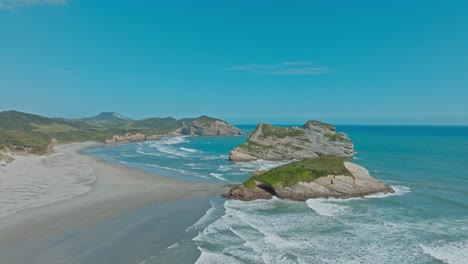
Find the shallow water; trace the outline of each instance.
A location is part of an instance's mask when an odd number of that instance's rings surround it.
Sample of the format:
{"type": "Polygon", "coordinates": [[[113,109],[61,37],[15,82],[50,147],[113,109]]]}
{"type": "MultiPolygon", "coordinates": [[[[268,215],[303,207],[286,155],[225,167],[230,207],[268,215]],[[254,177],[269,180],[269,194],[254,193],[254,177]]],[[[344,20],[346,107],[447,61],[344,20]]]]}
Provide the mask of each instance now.
{"type": "MultiPolygon", "coordinates": [[[[203,218],[186,231],[186,237],[157,255],[146,263],[188,263],[181,256],[183,252],[196,246],[202,252],[196,263],[433,263],[467,263],[468,255],[468,127],[406,127],[384,126],[341,126],[338,130],[348,133],[358,151],[355,162],[364,166],[376,177],[390,184],[397,192],[392,195],[376,195],[348,200],[318,199],[301,202],[278,200],[243,202],[213,198],[212,205],[203,218]]],[[[234,163],[226,160],[230,150],[244,141],[246,137],[175,137],[158,141],[124,145],[115,147],[90,150],[91,154],[96,154],[111,162],[120,162],[152,172],[189,180],[227,183],[243,181],[248,178],[254,169],[278,167],[279,163],[263,161],[234,163]]],[[[248,132],[254,127],[241,127],[248,132]]]]}

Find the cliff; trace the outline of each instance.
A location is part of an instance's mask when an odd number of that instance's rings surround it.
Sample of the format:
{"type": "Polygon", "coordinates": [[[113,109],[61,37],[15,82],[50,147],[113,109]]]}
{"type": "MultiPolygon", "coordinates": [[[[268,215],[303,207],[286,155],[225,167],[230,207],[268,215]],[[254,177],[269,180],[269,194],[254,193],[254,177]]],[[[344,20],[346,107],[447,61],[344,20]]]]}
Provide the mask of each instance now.
{"type": "Polygon", "coordinates": [[[243,132],[236,127],[224,121],[206,116],[202,116],[195,119],[182,119],[182,127],[176,130],[176,133],[183,135],[193,135],[214,136],[218,136],[222,135],[226,136],[243,135],[243,132]]]}
{"type": "Polygon", "coordinates": [[[231,189],[228,193],[224,195],[227,198],[249,201],[259,199],[270,199],[273,195],[283,199],[288,199],[302,201],[313,198],[325,197],[342,198],[359,197],[376,193],[394,193],[393,189],[384,183],[372,177],[366,169],[356,164],[344,161],[344,159],[331,155],[326,155],[317,158],[313,158],[284,165],[266,172],[257,174],[242,184],[231,189]]]}
{"type": "Polygon", "coordinates": [[[289,128],[285,127],[277,127],[267,124],[259,124],[253,132],[249,136],[246,142],[230,152],[229,159],[235,161],[246,161],[259,159],[270,160],[282,160],[312,158],[329,154],[345,158],[349,158],[353,157],[354,151],[354,147],[351,141],[345,133],[337,132],[334,126],[317,121],[309,121],[301,127],[294,127],[289,128]]]}

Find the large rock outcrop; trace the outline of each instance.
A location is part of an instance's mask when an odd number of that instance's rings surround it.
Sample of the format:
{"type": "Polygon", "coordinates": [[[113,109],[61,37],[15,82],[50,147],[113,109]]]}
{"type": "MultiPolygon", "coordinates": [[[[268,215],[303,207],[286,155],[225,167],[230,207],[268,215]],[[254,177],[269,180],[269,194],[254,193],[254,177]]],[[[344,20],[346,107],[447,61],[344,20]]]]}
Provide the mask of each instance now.
{"type": "Polygon", "coordinates": [[[329,154],[345,158],[351,158],[354,154],[354,145],[345,133],[337,132],[334,126],[317,121],[308,121],[302,128],[296,127],[286,128],[288,127],[277,127],[267,124],[259,124],[253,132],[249,136],[246,142],[230,152],[229,159],[235,161],[246,161],[259,159],[270,160],[282,160],[311,158],[329,154]]]}
{"type": "Polygon", "coordinates": [[[242,184],[233,188],[224,196],[229,198],[247,201],[259,199],[268,199],[274,196],[284,199],[288,199],[300,201],[304,201],[308,199],[324,197],[343,198],[360,197],[376,193],[393,193],[394,191],[390,186],[372,177],[366,169],[356,164],[348,162],[333,156],[323,156],[321,157],[297,162],[285,165],[264,173],[256,175],[242,184]]]}
{"type": "Polygon", "coordinates": [[[206,116],[202,116],[195,119],[189,119],[183,120],[182,127],[176,130],[176,134],[187,135],[212,136],[228,136],[243,135],[243,132],[236,127],[224,121],[206,116]]]}

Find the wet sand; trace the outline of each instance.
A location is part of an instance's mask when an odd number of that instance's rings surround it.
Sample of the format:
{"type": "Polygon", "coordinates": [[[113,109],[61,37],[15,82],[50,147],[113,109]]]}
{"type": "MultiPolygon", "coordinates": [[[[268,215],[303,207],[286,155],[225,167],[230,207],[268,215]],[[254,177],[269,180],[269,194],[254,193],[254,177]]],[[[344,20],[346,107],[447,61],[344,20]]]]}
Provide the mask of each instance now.
{"type": "Polygon", "coordinates": [[[208,197],[221,194],[225,190],[220,185],[189,182],[148,173],[122,165],[106,163],[95,157],[79,154],[84,148],[93,147],[96,143],[80,143],[58,146],[56,154],[45,157],[18,157],[13,163],[0,171],[0,251],[1,261],[7,263],[138,263],[139,259],[146,259],[175,242],[189,226],[197,221],[209,207],[208,197]]]}

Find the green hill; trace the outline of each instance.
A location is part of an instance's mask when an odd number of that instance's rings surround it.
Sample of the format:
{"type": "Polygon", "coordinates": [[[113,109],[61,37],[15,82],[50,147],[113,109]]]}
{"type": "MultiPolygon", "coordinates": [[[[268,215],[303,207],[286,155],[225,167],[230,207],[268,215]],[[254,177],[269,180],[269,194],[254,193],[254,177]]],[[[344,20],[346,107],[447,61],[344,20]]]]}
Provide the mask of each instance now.
{"type": "Polygon", "coordinates": [[[24,151],[26,148],[28,152],[40,154],[45,153],[52,137],[61,143],[65,143],[89,141],[104,141],[111,138],[115,135],[124,135],[128,133],[141,133],[147,135],[159,135],[171,133],[183,133],[179,130],[184,126],[190,125],[193,123],[209,126],[217,120],[229,124],[221,120],[205,116],[194,118],[187,118],[178,120],[170,117],[162,118],[148,118],[140,120],[133,120],[113,112],[107,112],[91,117],[79,119],[51,118],[15,111],[5,111],[0,113],[0,150],[7,147],[14,151],[24,151]]]}

